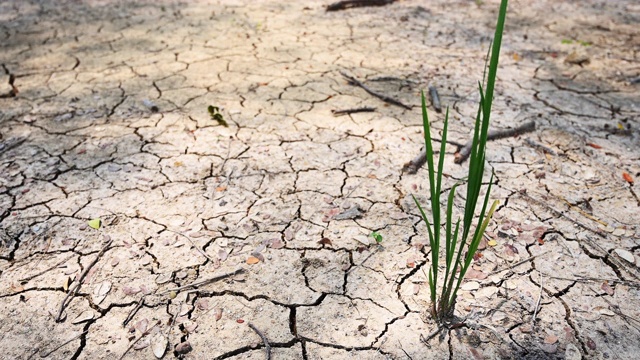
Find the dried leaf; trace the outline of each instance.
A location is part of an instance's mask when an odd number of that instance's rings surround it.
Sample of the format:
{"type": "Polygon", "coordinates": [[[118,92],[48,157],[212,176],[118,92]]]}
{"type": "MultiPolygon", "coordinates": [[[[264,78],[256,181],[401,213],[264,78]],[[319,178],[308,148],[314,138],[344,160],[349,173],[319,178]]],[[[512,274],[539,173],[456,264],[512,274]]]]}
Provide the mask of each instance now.
{"type": "Polygon", "coordinates": [[[332,243],[330,239],[326,238],[322,238],[322,239],[318,241],[318,244],[325,245],[332,245],[332,243]]]}
{"type": "Polygon", "coordinates": [[[140,290],[138,287],[130,286],[124,286],[122,289],[125,295],[133,295],[141,291],[140,290]]]}
{"type": "Polygon", "coordinates": [[[280,239],[278,238],[276,238],[272,240],[270,244],[270,247],[274,249],[280,249],[284,247],[285,246],[284,242],[280,239]]]}
{"type": "Polygon", "coordinates": [[[601,289],[607,293],[608,295],[613,296],[614,294],[614,289],[609,285],[607,281],[604,281],[601,286],[601,289]]]}
{"type": "Polygon", "coordinates": [[[151,340],[152,346],[152,350],[156,358],[161,359],[164,355],[166,351],[167,345],[167,339],[160,333],[156,333],[151,340]]]}
{"type": "Polygon", "coordinates": [[[354,219],[357,218],[361,217],[363,214],[358,205],[354,205],[353,207],[339,214],[334,216],[333,219],[338,220],[354,219]]]}
{"type": "Polygon", "coordinates": [[[493,239],[492,239],[488,241],[487,244],[488,245],[492,247],[495,247],[497,245],[497,241],[493,239]]]}
{"type": "Polygon", "coordinates": [[[222,308],[216,308],[214,311],[214,317],[216,321],[218,321],[222,318],[223,310],[222,308]]]}
{"type": "Polygon", "coordinates": [[[506,255],[510,256],[514,256],[519,253],[518,249],[514,246],[510,244],[505,244],[504,247],[504,251],[506,255]]]}
{"type": "Polygon", "coordinates": [[[201,298],[197,300],[196,305],[197,309],[202,310],[200,311],[205,311],[209,309],[210,303],[209,305],[209,300],[204,298],[201,298]]]}
{"type": "Polygon", "coordinates": [[[472,279],[483,280],[487,278],[487,274],[484,273],[484,272],[473,269],[469,269],[466,274],[466,277],[470,279],[472,279]]]}
{"type": "Polygon", "coordinates": [[[473,260],[477,262],[478,261],[483,257],[483,254],[480,252],[478,252],[473,255],[473,260]]]}
{"type": "Polygon", "coordinates": [[[633,254],[631,252],[624,249],[614,249],[614,251],[619,257],[632,264],[636,263],[635,262],[635,258],[633,254]]]}
{"type": "Polygon", "coordinates": [[[192,321],[187,321],[182,325],[184,325],[184,329],[189,333],[194,333],[196,329],[198,326],[198,324],[192,321]]]}
{"type": "Polygon", "coordinates": [[[242,319],[237,319],[236,322],[240,324],[244,323],[244,320],[242,319]]]}
{"type": "Polygon", "coordinates": [[[415,259],[413,257],[409,257],[411,258],[408,258],[406,262],[406,266],[409,268],[414,268],[415,266],[415,259]]]}
{"type": "Polygon", "coordinates": [[[254,257],[259,258],[257,259],[261,262],[265,262],[265,260],[264,256],[260,253],[256,253],[252,254],[254,257]]]}
{"type": "Polygon", "coordinates": [[[72,324],[77,324],[90,320],[94,318],[94,314],[92,310],[88,310],[83,312],[79,315],[73,320],[72,319],[72,324]]]}
{"type": "Polygon", "coordinates": [[[147,330],[149,322],[146,318],[145,319],[139,320],[139,321],[135,323],[134,328],[138,330],[139,332],[143,333],[147,330]]]}
{"type": "Polygon", "coordinates": [[[629,184],[633,185],[634,183],[634,181],[631,175],[626,172],[623,172],[622,177],[623,175],[624,180],[628,182],[629,184]]]}
{"type": "Polygon", "coordinates": [[[164,274],[160,274],[156,277],[155,282],[158,284],[163,284],[169,282],[171,279],[171,273],[166,273],[164,274]]]}
{"type": "Polygon", "coordinates": [[[549,335],[544,339],[544,343],[549,344],[553,344],[557,342],[558,341],[558,337],[554,335],[549,335]]]}
{"type": "Polygon", "coordinates": [[[179,344],[175,347],[175,352],[179,354],[185,354],[191,351],[193,349],[188,341],[186,341],[179,344]]]}
{"type": "Polygon", "coordinates": [[[150,340],[148,337],[144,337],[137,342],[136,343],[133,347],[134,350],[141,350],[147,348],[150,344],[150,340]]]}
{"type": "Polygon", "coordinates": [[[247,264],[251,265],[259,263],[260,261],[257,257],[253,256],[250,256],[246,261],[247,264]]]}
{"type": "Polygon", "coordinates": [[[600,149],[603,147],[599,145],[594,143],[586,143],[586,145],[596,149],[600,149]]]}

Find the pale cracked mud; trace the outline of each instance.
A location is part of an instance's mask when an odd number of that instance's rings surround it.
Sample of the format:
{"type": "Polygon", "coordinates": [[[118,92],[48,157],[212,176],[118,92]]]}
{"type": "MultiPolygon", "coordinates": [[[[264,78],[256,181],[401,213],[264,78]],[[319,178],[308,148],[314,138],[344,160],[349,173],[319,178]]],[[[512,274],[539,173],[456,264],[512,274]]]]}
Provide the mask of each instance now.
{"type": "MultiPolygon", "coordinates": [[[[252,323],[271,343],[273,359],[486,359],[499,358],[636,359],[640,350],[640,215],[638,182],[626,181],[640,178],[639,122],[640,110],[640,7],[635,1],[511,1],[502,53],[492,127],[504,130],[533,119],[536,131],[488,143],[488,163],[496,174],[493,197],[501,202],[471,279],[463,284],[456,312],[465,324],[423,343],[435,327],[425,312],[429,302],[425,274],[430,249],[411,194],[426,202],[428,190],[426,171],[405,175],[401,167],[419,153],[422,143],[419,91],[435,84],[452,117],[445,168],[447,189],[464,176],[467,164],[453,164],[454,144],[469,140],[477,97],[476,88],[496,17],[497,1],[401,1],[388,6],[325,12],[325,1],[118,2],[88,1],[2,1],[0,10],[0,359],[107,359],[149,359],[165,351],[164,358],[205,359],[264,359],[266,345],[248,325],[252,323]],[[410,105],[411,110],[387,104],[345,81],[340,71],[356,77],[372,89],[410,105]],[[84,269],[90,269],[59,322],[53,321],[68,290],[75,287],[84,269]],[[247,272],[193,288],[168,291],[239,269],[247,272]],[[375,106],[375,112],[333,117],[332,110],[375,106]],[[216,123],[207,112],[208,105],[218,106],[229,127],[216,123]],[[178,355],[176,345],[188,341],[192,351],[178,355]],[[374,230],[384,236],[380,247],[367,235],[374,230]],[[86,222],[101,217],[103,227],[94,230],[86,222]],[[113,244],[91,265],[109,240],[113,244]],[[261,262],[246,264],[253,252],[261,262]]],[[[441,129],[443,116],[430,109],[435,128],[441,129]]],[[[458,214],[464,199],[456,198],[458,214]]]]}

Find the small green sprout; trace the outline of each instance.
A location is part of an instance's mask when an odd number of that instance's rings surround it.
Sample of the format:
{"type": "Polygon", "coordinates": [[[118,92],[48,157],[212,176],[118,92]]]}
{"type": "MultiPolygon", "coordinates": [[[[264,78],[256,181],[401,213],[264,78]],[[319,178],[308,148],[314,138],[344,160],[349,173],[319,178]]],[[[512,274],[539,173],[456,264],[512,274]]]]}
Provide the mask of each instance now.
{"type": "Polygon", "coordinates": [[[379,233],[375,231],[371,233],[370,236],[374,238],[374,239],[379,245],[383,240],[383,236],[379,233]]]}

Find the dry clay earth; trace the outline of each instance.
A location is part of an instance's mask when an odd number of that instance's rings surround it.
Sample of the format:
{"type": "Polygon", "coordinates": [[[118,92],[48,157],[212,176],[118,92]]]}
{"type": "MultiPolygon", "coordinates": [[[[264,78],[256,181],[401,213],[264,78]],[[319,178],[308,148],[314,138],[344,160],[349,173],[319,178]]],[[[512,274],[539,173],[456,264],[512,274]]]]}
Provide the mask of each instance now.
{"type": "MultiPolygon", "coordinates": [[[[150,359],[155,357],[195,359],[264,359],[266,347],[258,332],[269,341],[273,359],[482,359],[499,358],[636,359],[640,350],[640,249],[639,172],[640,6],[635,1],[511,1],[492,121],[493,129],[509,129],[533,119],[536,131],[490,142],[487,160],[496,175],[492,197],[501,202],[455,310],[462,323],[426,340],[436,327],[425,313],[430,301],[425,274],[430,264],[426,232],[410,195],[428,201],[427,172],[402,173],[402,165],[419,153],[422,143],[419,91],[433,84],[452,113],[445,168],[445,191],[465,176],[467,164],[453,164],[457,144],[469,140],[478,99],[476,88],[497,15],[497,1],[411,1],[326,13],[325,2],[252,1],[199,2],[3,1],[0,7],[0,132],[0,347],[3,359],[150,359]],[[372,89],[408,104],[411,110],[385,103],[344,79],[340,71],[355,77],[372,89]],[[332,110],[374,106],[376,111],[333,117],[332,110]],[[217,105],[228,128],[213,120],[206,109],[217,105]],[[384,236],[380,246],[368,235],[374,230],[384,236]],[[99,230],[88,225],[89,219],[102,219],[99,230]],[[215,279],[240,268],[245,272],[215,279]]],[[[441,129],[443,116],[430,109],[435,129],[441,129]]],[[[462,190],[455,198],[457,215],[464,203],[462,190]]]]}

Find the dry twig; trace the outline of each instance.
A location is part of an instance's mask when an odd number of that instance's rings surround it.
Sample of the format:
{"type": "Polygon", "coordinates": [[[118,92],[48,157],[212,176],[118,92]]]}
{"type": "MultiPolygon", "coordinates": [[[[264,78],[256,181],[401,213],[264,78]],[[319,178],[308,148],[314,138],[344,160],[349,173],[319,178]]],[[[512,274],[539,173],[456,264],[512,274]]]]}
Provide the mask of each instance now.
{"type": "MultiPolygon", "coordinates": [[[[489,131],[487,138],[487,140],[494,140],[521,135],[521,134],[535,130],[535,122],[530,121],[512,129],[489,131]]],[[[466,143],[462,144],[451,141],[446,142],[458,146],[458,150],[454,156],[454,161],[456,164],[460,164],[466,160],[471,153],[473,141],[471,140],[466,143]]],[[[413,160],[403,165],[403,172],[414,174],[426,163],[426,151],[424,148],[413,160]]],[[[441,140],[433,138],[434,141],[441,142],[441,140]]]]}
{"type": "Polygon", "coordinates": [[[498,270],[493,271],[486,275],[488,275],[489,276],[503,271],[510,270],[518,266],[536,258],[537,257],[542,256],[548,253],[550,251],[546,251],[539,254],[529,257],[509,266],[509,267],[498,270]]]}
{"type": "Polygon", "coordinates": [[[181,236],[187,239],[198,252],[215,264],[217,261],[209,256],[204,250],[200,249],[191,238],[187,235],[183,233],[178,231],[165,228],[165,230],[181,236]]]}
{"type": "Polygon", "coordinates": [[[76,255],[77,254],[72,254],[61,261],[50,267],[42,271],[30,276],[20,279],[19,282],[24,283],[25,283],[52,270],[58,267],[66,262],[76,255]]]}
{"type": "Polygon", "coordinates": [[[142,296],[138,302],[138,303],[135,308],[131,310],[127,316],[127,317],[123,322],[123,326],[126,326],[133,318],[139,309],[143,306],[145,301],[146,295],[142,296]]]}
{"type": "Polygon", "coordinates": [[[408,110],[411,110],[411,107],[397,100],[382,94],[376,92],[370,89],[365,85],[359,81],[355,78],[343,72],[340,72],[343,77],[347,80],[349,84],[360,87],[370,94],[378,98],[387,103],[402,107],[408,110]]]}
{"type": "Polygon", "coordinates": [[[539,273],[540,279],[540,290],[539,295],[535,308],[532,319],[532,326],[536,324],[535,323],[536,318],[539,308],[541,301],[543,290],[543,274],[541,273],[539,273]]]}
{"type": "Polygon", "coordinates": [[[100,251],[93,261],[87,266],[78,279],[76,284],[73,289],[69,290],[62,302],[58,313],[55,319],[56,322],[61,322],[63,312],[66,307],[77,293],[79,290],[85,278],[89,272],[92,267],[96,264],[101,257],[110,247],[114,240],[109,240],[107,243],[100,251]]]}
{"type": "Polygon", "coordinates": [[[178,292],[189,288],[193,288],[219,281],[232,276],[246,272],[244,268],[239,268],[235,270],[235,271],[216,276],[189,284],[172,289],[167,290],[159,295],[163,295],[172,292],[178,292]]]}
{"type": "Polygon", "coordinates": [[[40,358],[45,358],[47,357],[59,349],[71,342],[88,333],[88,330],[85,330],[85,331],[77,335],[61,344],[48,352],[39,354],[40,358]]]}
{"type": "Polygon", "coordinates": [[[361,108],[356,108],[340,110],[333,110],[331,111],[334,116],[348,115],[349,114],[363,112],[373,112],[377,109],[373,107],[359,107],[361,108]]]}
{"type": "Polygon", "coordinates": [[[248,326],[255,332],[259,335],[265,345],[266,356],[266,360],[271,360],[271,347],[268,340],[266,336],[255,327],[252,323],[248,323],[248,326]]]}
{"type": "Polygon", "coordinates": [[[327,6],[326,11],[330,12],[331,11],[335,11],[358,7],[375,6],[382,6],[390,4],[396,0],[342,0],[327,6]]]}
{"type": "MultiPolygon", "coordinates": [[[[495,130],[489,131],[487,136],[487,140],[495,140],[504,138],[509,137],[517,136],[525,133],[530,132],[535,130],[535,122],[529,121],[515,128],[502,130],[495,130]]],[[[455,154],[454,163],[460,164],[466,160],[469,156],[471,154],[473,141],[470,140],[455,154]]]]}

